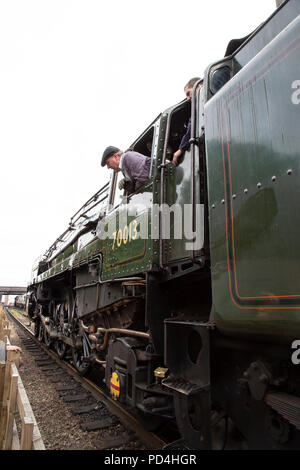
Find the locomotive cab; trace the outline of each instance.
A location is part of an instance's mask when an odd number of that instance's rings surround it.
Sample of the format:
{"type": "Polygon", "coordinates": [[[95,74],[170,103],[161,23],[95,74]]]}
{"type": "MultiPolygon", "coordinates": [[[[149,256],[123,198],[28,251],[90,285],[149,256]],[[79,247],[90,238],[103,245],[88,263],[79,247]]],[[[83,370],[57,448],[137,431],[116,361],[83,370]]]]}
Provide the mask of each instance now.
{"type": "MultiPolygon", "coordinates": [[[[210,312],[210,281],[208,257],[205,246],[207,242],[204,225],[205,207],[204,154],[201,146],[195,141],[186,152],[177,169],[172,163],[172,159],[186,130],[191,113],[190,101],[185,100],[163,112],[129,148],[148,155],[151,160],[149,179],[137,192],[123,195],[121,203],[116,198],[119,174],[113,174],[110,200],[111,206],[105,218],[98,224],[97,233],[103,241],[103,257],[101,279],[105,284],[101,292],[111,291],[110,300],[128,301],[127,316],[130,303],[140,300],[135,314],[131,313],[130,330],[140,321],[137,331],[123,331],[121,335],[109,336],[106,358],[105,379],[107,387],[115,398],[149,415],[170,418],[174,417],[173,390],[174,383],[163,386],[161,381],[166,378],[165,364],[170,365],[170,374],[177,369],[175,362],[170,360],[170,352],[176,340],[180,350],[187,348],[194,351],[193,361],[202,352],[197,343],[203,333],[198,327],[199,309],[203,320],[207,320],[210,312]],[[192,323],[186,324],[182,335],[182,312],[189,312],[192,323]],[[199,278],[207,294],[199,298],[198,293],[199,278]],[[134,289],[134,296],[128,297],[128,288],[134,289]],[[167,354],[164,358],[165,342],[167,346],[167,354]],[[182,288],[186,295],[182,297],[182,288]]],[[[197,98],[197,107],[202,110],[202,91],[197,98]]],[[[197,139],[202,128],[197,118],[197,139]]],[[[103,304],[100,291],[98,305],[103,304]]],[[[111,312],[109,322],[113,322],[113,316],[111,312]]],[[[193,363],[192,375],[197,365],[193,363]]],[[[125,310],[117,315],[125,315],[125,310]]],[[[85,316],[84,323],[89,319],[85,316]]]]}

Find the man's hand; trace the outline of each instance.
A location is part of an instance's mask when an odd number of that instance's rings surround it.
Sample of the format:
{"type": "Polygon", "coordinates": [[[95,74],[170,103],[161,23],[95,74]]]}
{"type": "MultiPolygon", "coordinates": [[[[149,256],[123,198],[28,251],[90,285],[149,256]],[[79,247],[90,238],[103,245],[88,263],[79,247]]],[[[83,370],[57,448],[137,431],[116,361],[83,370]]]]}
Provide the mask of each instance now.
{"type": "Polygon", "coordinates": [[[174,153],[172,162],[174,166],[178,166],[179,164],[179,162],[178,161],[181,156],[184,152],[180,149],[178,150],[174,153]]]}
{"type": "Polygon", "coordinates": [[[22,366],[23,364],[23,360],[21,355],[23,351],[22,350],[20,347],[13,345],[6,345],[6,351],[14,351],[20,354],[19,359],[19,365],[22,366]]]}
{"type": "Polygon", "coordinates": [[[123,190],[123,189],[125,190],[129,188],[131,184],[131,181],[125,178],[124,178],[120,180],[118,185],[119,189],[119,190],[123,190]]]}
{"type": "Polygon", "coordinates": [[[22,353],[22,349],[20,347],[12,345],[6,345],[6,350],[9,351],[15,351],[21,353],[22,353]]]}

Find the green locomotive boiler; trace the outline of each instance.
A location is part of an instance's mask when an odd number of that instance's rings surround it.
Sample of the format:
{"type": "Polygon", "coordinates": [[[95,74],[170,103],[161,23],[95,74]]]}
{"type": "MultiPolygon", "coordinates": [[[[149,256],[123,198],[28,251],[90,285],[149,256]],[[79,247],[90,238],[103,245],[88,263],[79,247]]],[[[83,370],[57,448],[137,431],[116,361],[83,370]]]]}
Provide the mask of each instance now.
{"type": "Polygon", "coordinates": [[[30,294],[28,313],[34,321],[36,335],[62,357],[71,353],[74,365],[84,375],[92,366],[102,373],[108,393],[155,427],[165,420],[176,421],[184,446],[193,449],[230,448],[268,449],[300,448],[300,377],[294,347],[300,337],[300,281],[297,274],[300,222],[298,204],[300,197],[300,75],[300,0],[287,0],[245,40],[230,42],[225,57],[207,67],[199,93],[195,84],[191,103],[185,100],[162,112],[129,148],[151,158],[149,180],[134,193],[121,192],[118,187],[120,171],[72,217],[68,228],[36,263],[28,290],[30,294]],[[176,168],[171,161],[191,117],[191,144],[176,168]]]}

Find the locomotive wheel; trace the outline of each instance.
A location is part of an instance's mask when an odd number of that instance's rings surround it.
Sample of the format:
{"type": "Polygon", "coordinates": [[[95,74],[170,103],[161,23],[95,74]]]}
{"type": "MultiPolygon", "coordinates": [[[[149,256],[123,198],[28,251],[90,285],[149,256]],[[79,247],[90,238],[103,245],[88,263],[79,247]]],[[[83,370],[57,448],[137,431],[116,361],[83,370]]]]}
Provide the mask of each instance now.
{"type": "Polygon", "coordinates": [[[174,397],[175,412],[177,424],[182,437],[190,449],[202,449],[200,450],[210,449],[211,444],[210,439],[210,406],[208,397],[201,395],[201,392],[194,395],[190,396],[175,392],[174,397]]]}
{"type": "Polygon", "coordinates": [[[161,426],[163,422],[163,420],[161,417],[142,412],[141,410],[138,410],[137,417],[138,420],[147,431],[152,432],[157,431],[161,426]]]}
{"type": "Polygon", "coordinates": [[[51,347],[52,343],[52,339],[49,332],[48,332],[46,328],[43,329],[44,334],[44,338],[45,344],[48,349],[51,347]]]}
{"type": "MultiPolygon", "coordinates": [[[[56,306],[56,310],[54,316],[56,319],[56,325],[59,333],[61,333],[65,336],[70,336],[67,323],[71,308],[71,303],[70,298],[66,292],[65,301],[62,303],[56,306]]],[[[61,360],[65,357],[68,350],[68,345],[63,341],[58,338],[55,342],[55,349],[58,356],[61,360]]]]}
{"type": "Polygon", "coordinates": [[[63,341],[59,340],[56,340],[55,343],[55,349],[57,354],[60,359],[62,359],[66,356],[67,348],[67,344],[63,341]]]}
{"type": "Polygon", "coordinates": [[[37,339],[39,337],[39,333],[40,321],[38,320],[34,322],[34,335],[37,339]]]}
{"type": "Polygon", "coordinates": [[[41,321],[39,324],[38,336],[38,340],[41,342],[43,342],[44,338],[44,327],[41,321]]]}
{"type": "Polygon", "coordinates": [[[91,365],[91,363],[85,360],[90,356],[90,344],[86,334],[84,333],[82,337],[82,346],[79,348],[72,348],[72,354],[73,362],[75,367],[79,373],[79,374],[83,376],[87,374],[90,369],[91,365]]]}

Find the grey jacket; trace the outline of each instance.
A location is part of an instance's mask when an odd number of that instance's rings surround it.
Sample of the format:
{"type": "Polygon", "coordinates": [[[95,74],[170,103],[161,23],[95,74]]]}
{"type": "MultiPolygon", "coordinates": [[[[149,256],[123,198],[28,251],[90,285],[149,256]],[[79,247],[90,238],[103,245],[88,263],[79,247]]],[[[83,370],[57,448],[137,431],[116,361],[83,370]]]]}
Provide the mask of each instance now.
{"type": "Polygon", "coordinates": [[[124,153],[123,152],[121,159],[119,167],[122,171],[126,177],[130,179],[133,185],[133,191],[138,189],[146,182],[149,177],[149,174],[151,162],[151,158],[137,152],[133,151],[129,151],[124,153]]]}

